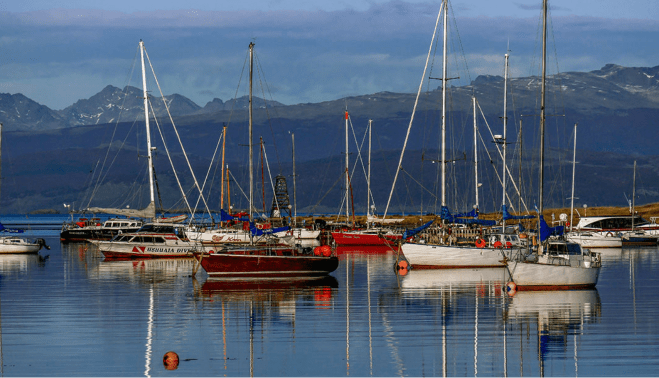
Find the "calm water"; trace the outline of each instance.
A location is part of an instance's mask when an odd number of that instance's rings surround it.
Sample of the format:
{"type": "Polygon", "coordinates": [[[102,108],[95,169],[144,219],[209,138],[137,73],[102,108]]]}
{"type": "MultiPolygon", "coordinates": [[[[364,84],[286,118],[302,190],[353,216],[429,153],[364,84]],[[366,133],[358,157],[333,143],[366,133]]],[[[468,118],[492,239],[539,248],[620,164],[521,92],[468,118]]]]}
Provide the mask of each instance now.
{"type": "Polygon", "coordinates": [[[203,270],[191,277],[193,262],[182,260],[109,262],[86,244],[60,245],[57,231],[35,230],[29,236],[45,236],[51,251],[41,250],[40,256],[0,256],[0,355],[2,376],[434,376],[656,376],[659,369],[659,352],[657,248],[604,250],[603,266],[597,290],[585,291],[518,293],[510,299],[501,289],[507,275],[504,269],[428,271],[411,271],[405,277],[397,277],[392,269],[395,255],[379,253],[342,253],[340,267],[330,278],[316,282],[240,283],[228,284],[208,280],[203,270]],[[166,371],[161,360],[165,352],[176,351],[182,359],[177,370],[166,371]]]}

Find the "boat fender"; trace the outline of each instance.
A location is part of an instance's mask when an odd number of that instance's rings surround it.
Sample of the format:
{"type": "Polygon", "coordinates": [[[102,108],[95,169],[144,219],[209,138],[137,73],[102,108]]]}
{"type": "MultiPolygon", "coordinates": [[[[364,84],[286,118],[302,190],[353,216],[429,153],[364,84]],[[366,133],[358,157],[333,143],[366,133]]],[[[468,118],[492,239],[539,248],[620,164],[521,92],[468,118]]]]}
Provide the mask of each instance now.
{"type": "Polygon", "coordinates": [[[493,247],[498,248],[502,247],[504,245],[499,241],[495,241],[497,242],[493,243],[493,247]]]}
{"type": "Polygon", "coordinates": [[[314,248],[314,255],[317,256],[321,256],[322,252],[321,254],[321,247],[319,246],[314,248]]]}
{"type": "Polygon", "coordinates": [[[485,240],[481,239],[477,239],[475,243],[475,246],[478,248],[483,248],[487,245],[486,244],[485,240]]]}
{"type": "Polygon", "coordinates": [[[515,283],[511,281],[506,285],[506,289],[509,296],[513,296],[516,292],[516,285],[515,283]]]}
{"type": "Polygon", "coordinates": [[[607,232],[606,236],[609,237],[613,237],[614,236],[612,232],[608,231],[610,232],[607,232]]]}
{"type": "Polygon", "coordinates": [[[512,248],[512,243],[509,241],[507,241],[506,244],[506,248],[512,248]]]}
{"type": "Polygon", "coordinates": [[[324,245],[320,247],[320,250],[321,254],[325,257],[327,257],[331,256],[332,251],[330,246],[328,245],[324,245]]]}

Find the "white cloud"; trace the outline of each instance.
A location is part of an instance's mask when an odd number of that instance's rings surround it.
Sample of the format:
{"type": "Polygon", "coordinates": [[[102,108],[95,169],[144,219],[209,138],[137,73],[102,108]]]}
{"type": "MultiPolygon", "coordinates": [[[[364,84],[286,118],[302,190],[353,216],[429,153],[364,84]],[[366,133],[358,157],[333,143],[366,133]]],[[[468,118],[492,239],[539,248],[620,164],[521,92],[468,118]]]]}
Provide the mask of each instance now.
{"type": "MultiPolygon", "coordinates": [[[[396,2],[374,3],[366,10],[313,11],[309,10],[279,11],[159,11],[128,13],[92,10],[51,10],[20,13],[0,13],[0,78],[6,91],[23,94],[54,109],[66,107],[78,99],[90,97],[108,84],[123,86],[140,38],[144,40],[166,94],[179,93],[202,105],[216,97],[227,100],[234,96],[245,60],[248,42],[255,40],[258,57],[275,100],[287,103],[315,102],[335,99],[347,95],[365,94],[382,91],[413,92],[418,85],[439,4],[396,2]]],[[[607,63],[641,66],[658,66],[659,53],[647,48],[646,41],[659,38],[659,22],[651,20],[629,20],[568,16],[553,16],[551,50],[557,52],[557,64],[561,71],[585,71],[598,69],[607,63]]],[[[534,14],[532,18],[488,17],[483,16],[458,18],[459,37],[453,32],[451,47],[466,54],[466,61],[456,56],[452,61],[469,67],[470,73],[462,79],[467,82],[480,74],[503,75],[503,55],[509,47],[512,51],[511,77],[535,74],[539,53],[538,18],[534,14]]],[[[568,11],[554,9],[555,14],[568,11]]]]}

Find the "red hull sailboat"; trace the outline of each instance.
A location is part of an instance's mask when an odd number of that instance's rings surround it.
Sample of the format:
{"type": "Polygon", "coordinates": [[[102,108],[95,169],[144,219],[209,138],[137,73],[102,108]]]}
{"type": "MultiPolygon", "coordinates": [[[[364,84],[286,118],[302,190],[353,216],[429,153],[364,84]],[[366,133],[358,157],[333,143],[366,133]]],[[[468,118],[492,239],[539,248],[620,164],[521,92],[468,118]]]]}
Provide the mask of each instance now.
{"type": "Polygon", "coordinates": [[[332,256],[330,246],[316,247],[312,252],[311,248],[271,247],[256,246],[220,249],[219,251],[195,252],[194,257],[210,277],[221,278],[259,278],[264,277],[275,278],[298,277],[311,277],[327,275],[337,269],[339,262],[337,256],[332,256]]]}

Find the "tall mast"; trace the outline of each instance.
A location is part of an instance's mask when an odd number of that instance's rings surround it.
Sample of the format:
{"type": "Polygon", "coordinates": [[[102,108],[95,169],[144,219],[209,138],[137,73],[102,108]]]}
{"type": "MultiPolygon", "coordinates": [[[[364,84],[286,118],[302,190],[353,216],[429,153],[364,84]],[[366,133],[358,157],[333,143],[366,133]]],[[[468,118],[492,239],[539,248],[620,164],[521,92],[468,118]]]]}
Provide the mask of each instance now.
{"type": "Polygon", "coordinates": [[[153,174],[152,151],[150,131],[149,116],[148,105],[149,107],[146,79],[146,73],[144,55],[145,48],[144,44],[141,39],[139,43],[140,49],[141,63],[142,73],[143,95],[144,104],[145,122],[146,130],[147,148],[148,168],[149,172],[150,194],[150,203],[155,204],[154,183],[153,174]]]}
{"type": "Polygon", "coordinates": [[[445,189],[446,181],[446,89],[448,80],[447,53],[448,13],[448,0],[444,0],[443,4],[444,8],[444,20],[443,55],[443,66],[442,89],[442,117],[441,136],[442,140],[441,157],[441,205],[442,207],[446,206],[446,187],[445,189]]]}
{"type": "MultiPolygon", "coordinates": [[[[249,181],[250,179],[249,188],[249,217],[250,221],[253,220],[253,216],[252,212],[253,208],[253,182],[254,178],[253,173],[253,145],[252,147],[253,139],[253,118],[252,95],[253,64],[253,55],[254,43],[250,41],[249,48],[250,67],[249,72],[249,140],[249,181]]],[[[252,239],[251,235],[249,239],[252,239]]]]}
{"type": "Polygon", "coordinates": [[[574,129],[573,155],[572,185],[571,196],[571,204],[570,227],[570,231],[572,231],[573,225],[574,202],[575,182],[576,155],[577,124],[575,122],[574,129]]]}
{"type": "Polygon", "coordinates": [[[634,162],[633,182],[632,202],[632,232],[634,229],[635,207],[635,198],[636,178],[636,159],[634,162]]]}
{"type": "Polygon", "coordinates": [[[294,220],[293,222],[294,226],[297,226],[297,217],[296,196],[296,178],[295,157],[295,148],[294,133],[291,134],[292,140],[292,158],[293,180],[293,192],[294,220]]]}
{"type": "Polygon", "coordinates": [[[222,148],[221,175],[221,189],[220,204],[220,208],[223,209],[224,191],[224,173],[225,153],[226,131],[226,125],[224,125],[223,128],[223,144],[222,148]]]}
{"type": "Polygon", "coordinates": [[[478,165],[477,142],[477,131],[476,100],[475,96],[472,97],[473,109],[473,121],[474,143],[474,161],[475,183],[475,208],[479,210],[479,197],[478,174],[478,165]]]}
{"type": "MultiPolygon", "coordinates": [[[[544,180],[544,157],[545,123],[545,96],[546,74],[546,54],[547,32],[547,0],[543,0],[543,43],[542,66],[541,97],[540,131],[540,159],[539,172],[540,176],[539,181],[539,199],[538,222],[543,213],[543,202],[544,180]]],[[[542,252],[542,242],[539,245],[539,252],[542,252]]],[[[540,223],[538,223],[538,230],[540,230],[540,223]]]]}
{"type": "Polygon", "coordinates": [[[346,191],[345,195],[346,201],[346,222],[349,222],[350,215],[350,211],[349,180],[349,145],[348,132],[349,130],[348,125],[348,121],[349,115],[347,109],[345,112],[345,148],[346,146],[345,155],[345,179],[346,191]]]}
{"type": "Polygon", "coordinates": [[[371,146],[372,120],[369,120],[368,128],[369,132],[368,158],[368,162],[367,185],[367,207],[366,218],[367,228],[369,228],[369,221],[368,221],[370,214],[370,191],[371,169],[371,146]]]}
{"type": "MultiPolygon", "coordinates": [[[[503,113],[503,147],[502,156],[503,164],[502,191],[503,191],[502,198],[502,212],[506,205],[506,174],[507,169],[506,164],[507,164],[506,157],[507,147],[506,149],[507,141],[507,98],[507,88],[508,70],[508,66],[509,54],[507,53],[505,54],[504,75],[504,90],[503,113]]],[[[505,225],[506,221],[505,218],[502,221],[503,228],[502,230],[505,234],[505,225]]]]}

